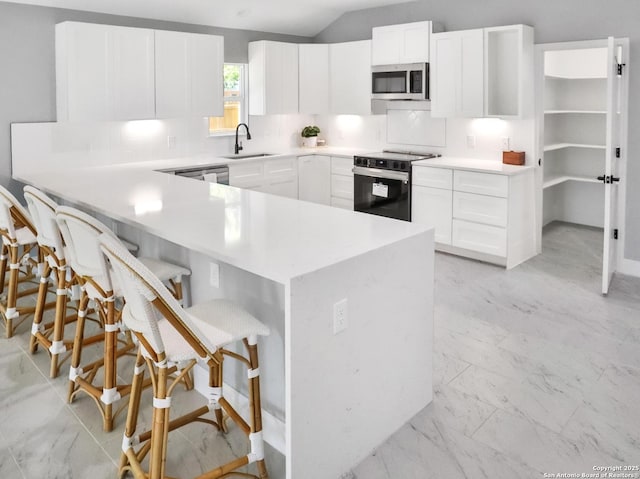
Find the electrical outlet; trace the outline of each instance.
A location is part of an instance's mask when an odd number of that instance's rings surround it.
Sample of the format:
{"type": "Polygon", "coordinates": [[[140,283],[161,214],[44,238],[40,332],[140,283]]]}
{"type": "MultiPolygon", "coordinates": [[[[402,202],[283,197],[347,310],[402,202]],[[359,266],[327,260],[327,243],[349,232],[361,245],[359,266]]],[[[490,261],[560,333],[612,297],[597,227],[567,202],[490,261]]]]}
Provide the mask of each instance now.
{"type": "Polygon", "coordinates": [[[176,147],[176,143],[177,139],[175,136],[167,136],[167,147],[170,149],[172,149],[176,147]]]}
{"type": "Polygon", "coordinates": [[[219,288],[220,284],[220,269],[218,264],[214,262],[210,262],[210,284],[212,287],[219,288]]]}
{"type": "Polygon", "coordinates": [[[337,334],[347,328],[347,299],[345,298],[334,304],[333,329],[333,335],[337,334]]]}
{"type": "Polygon", "coordinates": [[[503,152],[504,151],[510,151],[510,138],[508,137],[502,137],[501,142],[503,152]]]}
{"type": "Polygon", "coordinates": [[[473,135],[467,135],[467,140],[466,138],[468,148],[475,148],[476,144],[476,137],[473,135]]]}

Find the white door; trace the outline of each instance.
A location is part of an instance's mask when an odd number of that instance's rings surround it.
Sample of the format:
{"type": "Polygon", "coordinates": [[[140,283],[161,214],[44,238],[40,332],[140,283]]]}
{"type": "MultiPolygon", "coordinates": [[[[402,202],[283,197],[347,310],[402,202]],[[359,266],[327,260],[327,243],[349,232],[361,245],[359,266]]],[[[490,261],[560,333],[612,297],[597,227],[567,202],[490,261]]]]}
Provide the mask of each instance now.
{"type": "Polygon", "coordinates": [[[623,52],[622,47],[617,46],[614,37],[608,37],[608,62],[607,101],[606,140],[605,173],[604,237],[603,258],[602,293],[607,294],[614,273],[617,265],[617,255],[618,183],[619,179],[617,150],[620,146],[621,116],[621,81],[622,77],[617,67],[625,63],[622,58],[623,52]]]}

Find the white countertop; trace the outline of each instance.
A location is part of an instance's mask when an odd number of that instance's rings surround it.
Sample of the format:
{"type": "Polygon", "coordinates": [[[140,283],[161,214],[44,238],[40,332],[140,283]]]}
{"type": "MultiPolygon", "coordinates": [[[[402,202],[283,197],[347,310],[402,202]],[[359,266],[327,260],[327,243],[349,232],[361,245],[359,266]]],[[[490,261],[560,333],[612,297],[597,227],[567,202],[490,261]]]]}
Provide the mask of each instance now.
{"type": "MultiPolygon", "coordinates": [[[[266,194],[223,185],[209,183],[153,171],[157,168],[195,165],[192,158],[70,170],[64,174],[48,172],[21,174],[16,179],[36,186],[51,194],[100,213],[221,261],[266,278],[283,283],[290,279],[421,233],[429,229],[425,226],[266,194]]],[[[211,159],[202,158],[202,164],[212,164],[211,159]]]]}
{"type": "Polygon", "coordinates": [[[416,161],[411,164],[414,166],[421,166],[456,169],[472,171],[493,173],[507,175],[509,176],[523,173],[533,168],[532,166],[521,166],[504,164],[500,162],[477,159],[473,158],[451,157],[440,157],[436,158],[416,161]]]}
{"type": "Polygon", "coordinates": [[[118,166],[127,170],[132,168],[137,169],[141,168],[149,170],[166,169],[195,166],[216,165],[220,165],[224,164],[231,165],[242,163],[255,162],[289,156],[323,155],[328,156],[334,156],[351,158],[355,155],[371,153],[371,150],[335,147],[326,147],[304,148],[278,149],[278,152],[267,149],[267,151],[241,151],[238,156],[247,156],[253,153],[257,154],[262,153],[270,153],[269,156],[263,157],[239,158],[227,158],[211,153],[206,153],[190,156],[167,159],[118,164],[118,166]]]}

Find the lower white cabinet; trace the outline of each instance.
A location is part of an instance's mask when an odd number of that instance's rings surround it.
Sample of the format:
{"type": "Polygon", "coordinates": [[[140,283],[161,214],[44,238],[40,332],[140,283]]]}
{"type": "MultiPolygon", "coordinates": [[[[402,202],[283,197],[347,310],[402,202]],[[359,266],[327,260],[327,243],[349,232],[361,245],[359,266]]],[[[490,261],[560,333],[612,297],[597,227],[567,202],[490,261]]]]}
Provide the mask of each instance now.
{"type": "Polygon", "coordinates": [[[265,160],[264,165],[264,185],[262,191],[266,193],[293,198],[298,198],[298,180],[297,161],[296,157],[285,157],[275,159],[265,160]]]}
{"type": "Polygon", "coordinates": [[[353,168],[353,159],[350,157],[346,158],[340,157],[331,157],[331,205],[346,209],[353,210],[354,191],[353,168]]]}
{"type": "Polygon", "coordinates": [[[502,265],[511,268],[536,254],[535,231],[535,217],[534,170],[530,168],[514,169],[506,168],[500,171],[469,171],[452,167],[433,167],[420,165],[413,167],[412,212],[412,221],[434,226],[435,232],[436,249],[502,265]]]}
{"type": "Polygon", "coordinates": [[[452,190],[420,186],[414,185],[412,191],[412,221],[425,224],[432,224],[435,228],[435,242],[445,244],[451,244],[452,240],[452,190]]]}
{"type": "Polygon", "coordinates": [[[297,162],[296,157],[282,157],[271,159],[239,163],[229,165],[229,184],[236,187],[255,190],[280,196],[284,196],[292,198],[297,198],[298,190],[298,183],[297,162]]]}
{"type": "Polygon", "coordinates": [[[298,199],[311,202],[328,205],[331,203],[331,159],[329,156],[317,155],[307,155],[298,157],[298,199]]]}
{"type": "Polygon", "coordinates": [[[503,257],[507,255],[507,232],[506,228],[487,225],[463,220],[453,219],[452,224],[452,244],[455,246],[491,255],[503,257]]]}

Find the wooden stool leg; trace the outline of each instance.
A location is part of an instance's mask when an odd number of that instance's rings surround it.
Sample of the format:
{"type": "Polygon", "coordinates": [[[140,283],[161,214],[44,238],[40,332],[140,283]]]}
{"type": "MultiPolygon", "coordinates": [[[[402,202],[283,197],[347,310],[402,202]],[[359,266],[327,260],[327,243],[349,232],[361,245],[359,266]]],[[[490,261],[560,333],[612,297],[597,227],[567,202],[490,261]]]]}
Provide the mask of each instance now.
{"type": "Polygon", "coordinates": [[[84,336],[84,330],[89,299],[87,293],[83,291],[80,299],[78,303],[78,307],[76,327],[76,331],[74,339],[70,369],[69,380],[70,378],[68,401],[71,402],[73,398],[73,394],[75,390],[75,377],[81,373],[78,369],[80,365],[84,336]]]}
{"type": "Polygon", "coordinates": [[[9,245],[9,266],[10,270],[9,277],[9,281],[7,299],[7,306],[5,314],[6,320],[6,337],[10,339],[13,335],[13,318],[18,317],[17,308],[17,290],[19,275],[19,252],[18,245],[9,245]]]}
{"type": "Polygon", "coordinates": [[[48,278],[51,271],[51,266],[47,263],[45,263],[40,280],[35,312],[34,314],[32,332],[30,340],[30,352],[35,353],[38,347],[38,339],[37,332],[44,333],[40,327],[42,323],[44,311],[45,310],[46,298],[49,287],[49,283],[48,278]]]}
{"type": "Polygon", "coordinates": [[[118,330],[115,323],[115,304],[113,300],[105,302],[106,309],[105,328],[104,355],[104,374],[103,395],[101,399],[104,404],[104,430],[109,433],[113,428],[113,403],[117,394],[116,386],[117,384],[117,338],[118,330]]]}
{"type": "MultiPolygon", "coordinates": [[[[249,396],[250,418],[251,434],[262,433],[261,402],[259,375],[255,374],[249,380],[249,396]]],[[[248,351],[251,370],[255,371],[259,371],[259,366],[257,342],[257,338],[251,337],[243,341],[248,351]]],[[[265,465],[264,456],[256,462],[260,479],[268,479],[268,473],[265,465]]],[[[263,451],[263,445],[259,446],[263,451]]],[[[260,436],[260,441],[263,440],[260,436]]]]}
{"type": "MultiPolygon", "coordinates": [[[[143,390],[145,361],[140,348],[138,350],[135,366],[130,395],[124,434],[125,438],[123,442],[132,438],[136,431],[141,397],[143,390]]],[[[122,475],[123,469],[130,463],[124,450],[121,455],[119,471],[122,475]]]]}
{"type": "Polygon", "coordinates": [[[158,403],[166,398],[168,377],[166,365],[157,368],[157,379],[154,388],[154,401],[152,425],[151,438],[151,445],[149,463],[149,474],[148,479],[164,479],[165,475],[165,469],[169,419],[169,406],[163,407],[158,403]]]}
{"type": "Polygon", "coordinates": [[[3,243],[0,255],[0,294],[4,292],[6,277],[6,273],[8,254],[8,246],[3,243]]]}
{"type": "MultiPolygon", "coordinates": [[[[218,388],[222,387],[223,381],[223,369],[222,364],[215,364],[210,365],[210,369],[209,386],[211,387],[218,388]]],[[[214,412],[217,424],[222,432],[227,433],[228,429],[224,420],[223,415],[223,410],[219,404],[216,405],[214,412]]],[[[222,354],[217,355],[222,363],[223,359],[222,354]]]]}
{"type": "Polygon", "coordinates": [[[58,365],[59,355],[66,351],[63,340],[66,316],[67,297],[66,278],[66,269],[62,268],[58,268],[56,272],[57,274],[57,280],[56,301],[52,343],[50,348],[51,358],[50,377],[55,378],[58,374],[58,365]]]}

